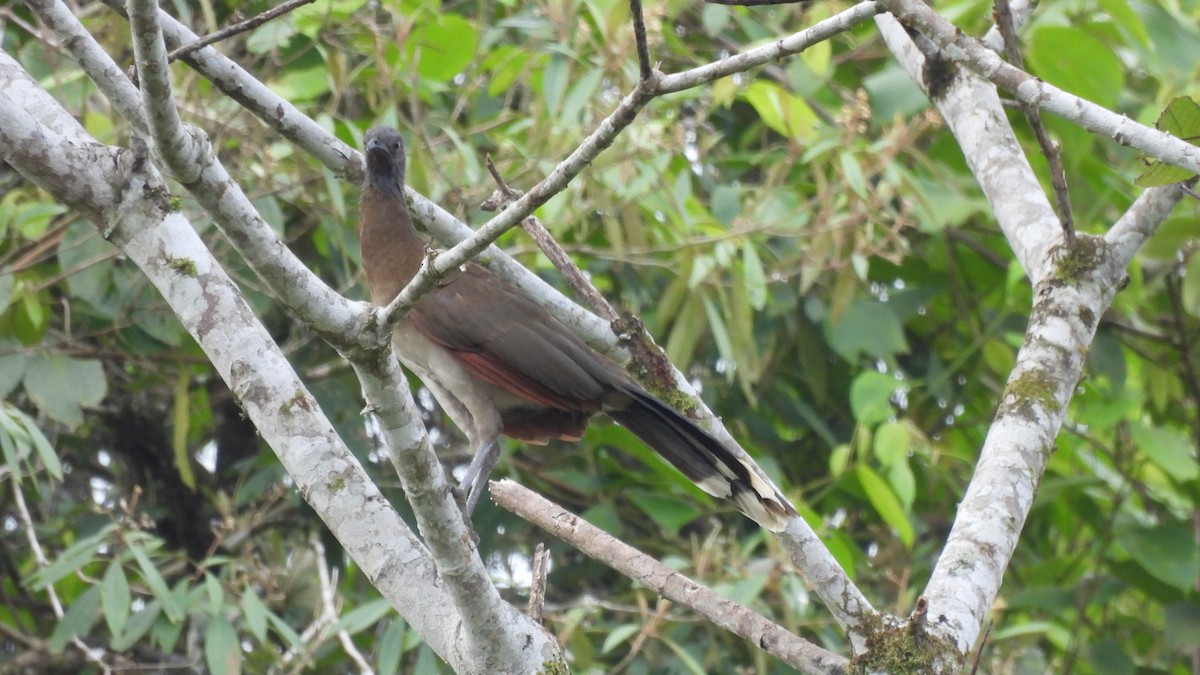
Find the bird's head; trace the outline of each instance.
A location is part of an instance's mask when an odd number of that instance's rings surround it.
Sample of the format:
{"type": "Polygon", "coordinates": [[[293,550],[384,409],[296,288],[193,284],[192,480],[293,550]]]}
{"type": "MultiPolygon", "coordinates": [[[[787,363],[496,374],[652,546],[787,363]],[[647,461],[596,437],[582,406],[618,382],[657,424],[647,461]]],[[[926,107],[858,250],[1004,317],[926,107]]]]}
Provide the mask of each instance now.
{"type": "Polygon", "coordinates": [[[393,128],[379,126],[369,130],[364,139],[364,150],[366,165],[365,187],[391,191],[402,193],[405,175],[405,154],[403,138],[399,132],[393,128]]]}

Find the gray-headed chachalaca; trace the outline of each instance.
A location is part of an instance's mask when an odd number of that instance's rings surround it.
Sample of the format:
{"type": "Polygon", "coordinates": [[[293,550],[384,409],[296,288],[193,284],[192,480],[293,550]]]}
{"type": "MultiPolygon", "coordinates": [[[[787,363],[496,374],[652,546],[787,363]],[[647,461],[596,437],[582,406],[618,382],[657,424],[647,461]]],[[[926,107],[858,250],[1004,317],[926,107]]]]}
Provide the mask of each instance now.
{"type": "MultiPolygon", "coordinates": [[[[650,394],[615,362],[593,350],[554,317],[510,283],[477,264],[468,262],[421,298],[395,329],[393,343],[400,360],[418,375],[452,419],[467,434],[476,454],[463,481],[468,513],[474,508],[498,455],[497,437],[501,434],[539,445],[552,439],[579,440],[593,414],[604,411],[665,458],[706,493],[732,501],[745,515],[771,530],[780,531],[796,510],[748,464],[680,413],[650,394]]],[[[366,173],[360,204],[360,241],[362,261],[373,302],[387,305],[417,273],[426,254],[426,243],[413,226],[404,197],[405,157],[402,136],[392,128],[376,127],[365,136],[366,173]]]]}

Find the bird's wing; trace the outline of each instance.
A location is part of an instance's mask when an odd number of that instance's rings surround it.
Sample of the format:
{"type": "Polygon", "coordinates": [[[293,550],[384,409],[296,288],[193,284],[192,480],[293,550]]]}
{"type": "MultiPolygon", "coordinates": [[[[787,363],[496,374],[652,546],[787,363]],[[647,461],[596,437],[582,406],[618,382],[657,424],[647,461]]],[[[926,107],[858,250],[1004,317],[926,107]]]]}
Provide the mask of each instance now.
{"type": "Polygon", "coordinates": [[[475,376],[538,404],[564,410],[599,410],[602,395],[625,376],[619,366],[590,348],[539,305],[512,285],[475,264],[469,264],[463,272],[422,298],[410,313],[409,319],[422,334],[447,349],[475,376]]]}

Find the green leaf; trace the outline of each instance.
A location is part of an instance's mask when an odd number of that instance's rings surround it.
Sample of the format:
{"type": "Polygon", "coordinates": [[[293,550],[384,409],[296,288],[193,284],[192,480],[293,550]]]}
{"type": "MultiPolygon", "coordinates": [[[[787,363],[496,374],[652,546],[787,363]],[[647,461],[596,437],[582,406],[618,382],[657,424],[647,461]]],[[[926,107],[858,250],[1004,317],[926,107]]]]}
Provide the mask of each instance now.
{"type": "Polygon", "coordinates": [[[1072,27],[1043,24],[1033,31],[1028,57],[1031,64],[1039,77],[1065,90],[1105,107],[1114,107],[1122,90],[1124,68],[1112,49],[1085,31],[1072,27]]]}
{"type": "Polygon", "coordinates": [[[156,567],[150,559],[140,543],[128,542],[130,552],[134,557],[140,568],[143,579],[155,597],[161,602],[168,619],[173,622],[181,622],[185,615],[179,603],[168,587],[165,581],[156,567]]]}
{"type": "MultiPolygon", "coordinates": [[[[7,398],[24,377],[29,359],[25,353],[18,351],[10,351],[10,353],[0,355],[0,398],[7,398]]],[[[11,348],[16,347],[16,343],[4,341],[0,349],[7,351],[11,348]]]]}
{"type": "Polygon", "coordinates": [[[626,641],[631,637],[639,632],[641,625],[636,623],[627,623],[620,625],[609,631],[601,648],[600,654],[604,654],[609,652],[626,641]]]}
{"type": "Polygon", "coordinates": [[[1185,592],[1190,590],[1200,574],[1200,552],[1189,528],[1179,523],[1170,523],[1159,526],[1147,527],[1132,525],[1119,528],[1117,532],[1118,540],[1134,560],[1153,577],[1185,592]]]}
{"type": "Polygon", "coordinates": [[[856,476],[859,480],[870,502],[885,523],[891,526],[906,548],[911,549],[915,536],[913,527],[902,505],[886,482],[877,474],[868,467],[860,464],[855,470],[856,476]]]}
{"type": "Polygon", "coordinates": [[[330,69],[325,65],[318,65],[307,68],[286,70],[281,80],[270,87],[282,97],[296,103],[314,100],[325,96],[331,92],[330,69]]]}
{"type": "Polygon", "coordinates": [[[27,202],[19,208],[11,225],[21,232],[23,236],[29,239],[36,239],[43,236],[54,216],[67,212],[67,207],[54,201],[44,202],[27,202]]]}
{"type": "Polygon", "coordinates": [[[899,463],[907,463],[908,454],[910,447],[910,435],[907,425],[901,422],[890,421],[882,423],[875,433],[873,448],[876,456],[882,465],[889,467],[899,463]]]}
{"type": "Polygon", "coordinates": [[[906,461],[901,461],[887,467],[886,474],[888,482],[903,506],[906,513],[910,512],[915,501],[916,491],[915,477],[910,464],[906,461]]]}
{"type": "Polygon", "coordinates": [[[564,102],[563,109],[558,118],[569,124],[577,124],[586,119],[584,113],[588,104],[596,100],[603,74],[602,70],[586,70],[570,90],[564,102]]]}
{"type": "Polygon", "coordinates": [[[101,595],[100,586],[92,586],[79,596],[68,608],[63,617],[55,627],[50,640],[50,648],[53,653],[61,653],[64,647],[72,638],[88,634],[100,615],[101,595]]]}
{"type": "Polygon", "coordinates": [[[28,364],[24,380],[26,391],[38,407],[50,417],[73,429],[83,422],[81,407],[94,407],[102,401],[107,391],[107,385],[102,366],[99,360],[80,360],[58,355],[43,355],[33,357],[28,364]]]}
{"type": "Polygon", "coordinates": [[[242,653],[236,631],[230,621],[222,613],[210,618],[205,634],[205,641],[204,650],[206,662],[210,671],[215,675],[235,675],[241,672],[242,653]]]}
{"type": "Polygon", "coordinates": [[[738,364],[731,337],[724,319],[724,313],[718,309],[717,305],[709,295],[705,294],[702,297],[709,325],[709,329],[717,346],[720,354],[732,368],[727,372],[731,374],[738,364]]]}
{"type": "Polygon", "coordinates": [[[119,561],[112,559],[100,584],[103,613],[111,635],[120,635],[125,627],[130,615],[132,600],[129,585],[123,569],[119,561]]]}
{"type": "Polygon", "coordinates": [[[389,613],[391,606],[385,598],[378,598],[359,606],[341,616],[338,622],[342,629],[351,635],[356,634],[372,626],[389,613]]]}
{"type": "Polygon", "coordinates": [[[65,231],[58,247],[58,260],[64,270],[71,270],[71,274],[66,278],[66,286],[71,296],[84,301],[94,308],[102,308],[113,289],[111,265],[107,260],[116,250],[115,246],[103,238],[96,230],[85,222],[81,221],[70,225],[65,231]]]}
{"type": "Polygon", "coordinates": [[[703,6],[701,18],[704,29],[707,34],[711,36],[718,36],[728,23],[730,12],[729,8],[725,6],[705,3],[703,6]]]}
{"type": "Polygon", "coordinates": [[[834,478],[844,474],[849,464],[850,458],[852,453],[850,445],[844,443],[836,446],[831,452],[829,458],[830,473],[834,478]]]}
{"type": "Polygon", "coordinates": [[[742,95],[751,105],[768,127],[787,138],[803,142],[811,140],[818,118],[809,106],[801,99],[773,83],[759,79],[751,83],[742,95]]]}
{"type": "Polygon", "coordinates": [[[401,658],[404,652],[404,621],[395,618],[389,622],[381,640],[378,644],[377,668],[380,675],[394,675],[398,672],[401,658]]]}
{"type": "Polygon", "coordinates": [[[1119,644],[1111,640],[1103,640],[1089,645],[1087,649],[1088,656],[1099,675],[1134,675],[1137,670],[1135,663],[1119,644]]]}
{"type": "Polygon", "coordinates": [[[0,313],[3,313],[8,307],[13,297],[14,275],[10,272],[0,274],[0,313]]]}
{"type": "Polygon", "coordinates": [[[660,637],[661,641],[668,646],[678,659],[678,665],[682,665],[686,670],[694,675],[707,675],[707,671],[696,658],[683,647],[672,640],[664,637],[660,637]]]}
{"type": "Polygon", "coordinates": [[[1127,0],[1098,0],[1099,5],[1117,25],[1121,27],[1126,34],[1141,46],[1148,46],[1152,43],[1145,24],[1127,0]]]}
{"type": "Polygon", "coordinates": [[[555,116],[566,92],[569,68],[566,59],[559,55],[553,55],[542,74],[542,93],[548,115],[555,116]]]}
{"type": "Polygon", "coordinates": [[[1139,451],[1174,480],[1181,483],[1200,478],[1200,468],[1193,455],[1194,449],[1188,437],[1182,433],[1166,427],[1150,426],[1135,422],[1129,425],[1130,436],[1139,451]]]}
{"type": "Polygon", "coordinates": [[[853,152],[842,152],[839,157],[839,162],[842,169],[842,175],[845,179],[847,184],[855,194],[861,197],[866,197],[869,190],[867,184],[862,168],[853,152]]]}
{"type": "MultiPolygon", "coordinates": [[[[1200,106],[1192,98],[1181,96],[1172,100],[1157,121],[1156,128],[1171,134],[1194,145],[1200,145],[1200,106]]],[[[1153,158],[1143,155],[1140,160],[1149,168],[1135,179],[1135,184],[1142,187],[1153,187],[1169,185],[1191,178],[1194,174],[1186,169],[1163,163],[1153,158]]]]}
{"type": "Polygon", "coordinates": [[[422,79],[434,82],[448,82],[468,67],[474,58],[478,40],[478,33],[475,26],[458,14],[441,12],[431,15],[425,15],[424,19],[412,33],[405,45],[407,55],[410,61],[417,57],[417,73],[422,79]]]}
{"type": "Polygon", "coordinates": [[[267,611],[267,620],[278,635],[283,638],[290,647],[297,648],[303,647],[304,642],[300,635],[285,621],[273,612],[267,611]]]}
{"type": "Polygon", "coordinates": [[[12,409],[13,415],[23,428],[37,453],[38,457],[48,474],[58,481],[63,480],[63,468],[57,453],[54,448],[33,419],[18,409],[12,409]]]}
{"type": "Polygon", "coordinates": [[[1167,607],[1165,613],[1165,637],[1168,649],[1175,650],[1200,648],[1200,605],[1194,600],[1190,602],[1177,603],[1167,607]]]}
{"type": "Polygon", "coordinates": [[[742,246],[743,256],[743,279],[748,297],[752,308],[761,311],[766,305],[768,296],[765,271],[755,247],[750,241],[745,241],[742,246]]]}
{"type": "Polygon", "coordinates": [[[857,376],[851,384],[850,395],[851,409],[855,419],[861,424],[870,427],[890,419],[893,415],[891,400],[894,393],[902,384],[892,376],[874,371],[865,371],[857,376]]]}
{"type": "Polygon", "coordinates": [[[253,588],[247,587],[241,599],[241,603],[244,625],[259,642],[264,640],[266,636],[268,610],[253,588]]]}
{"type": "Polygon", "coordinates": [[[902,324],[893,312],[883,303],[867,298],[853,298],[835,322],[832,312],[824,326],[826,337],[831,347],[844,359],[853,363],[861,354],[874,358],[889,360],[897,354],[907,352],[908,347],[902,324]]]}
{"type": "Polygon", "coordinates": [[[245,42],[247,51],[256,55],[263,55],[279,49],[284,49],[289,45],[292,38],[299,33],[296,27],[296,22],[293,16],[285,15],[262,25],[249,34],[245,42]]]}
{"type": "Polygon", "coordinates": [[[188,450],[188,434],[191,417],[190,408],[189,386],[191,381],[190,370],[182,367],[178,376],[174,393],[173,410],[173,436],[172,440],[176,470],[183,484],[193,492],[196,488],[195,479],[188,450]]]}
{"type": "Polygon", "coordinates": [[[619,537],[623,529],[620,518],[611,500],[605,499],[586,510],[582,515],[586,521],[611,535],[619,537]]]}
{"type": "Polygon", "coordinates": [[[96,560],[98,550],[107,540],[109,536],[117,526],[111,523],[94,534],[77,541],[60,554],[58,558],[51,564],[35,571],[30,577],[31,590],[40,591],[69,574],[75,573],[83,566],[96,560]]]}
{"type": "Polygon", "coordinates": [[[628,495],[629,499],[658,525],[668,532],[673,537],[677,535],[680,529],[700,516],[702,512],[695,504],[667,494],[641,491],[631,491],[628,495]]]}
{"type": "Polygon", "coordinates": [[[224,590],[219,579],[213,574],[206,572],[204,576],[204,586],[206,595],[208,599],[208,611],[210,615],[216,615],[224,612],[224,590]]]}
{"type": "Polygon", "coordinates": [[[130,617],[124,631],[119,635],[114,635],[110,641],[110,648],[116,651],[123,651],[127,650],[140,641],[154,625],[161,612],[161,603],[157,600],[151,600],[147,605],[130,617]]]}

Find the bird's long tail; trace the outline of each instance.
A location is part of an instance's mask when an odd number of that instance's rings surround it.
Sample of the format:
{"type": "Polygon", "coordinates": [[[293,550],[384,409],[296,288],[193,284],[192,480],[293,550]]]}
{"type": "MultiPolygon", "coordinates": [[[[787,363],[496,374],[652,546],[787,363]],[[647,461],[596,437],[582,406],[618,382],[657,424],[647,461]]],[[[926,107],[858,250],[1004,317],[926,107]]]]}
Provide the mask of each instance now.
{"type": "Polygon", "coordinates": [[[626,391],[631,400],[628,406],[605,411],[616,421],[627,428],[667,460],[704,491],[713,496],[729,500],[745,515],[769,530],[776,532],[782,531],[790,517],[797,515],[795,508],[761,474],[750,459],[741,459],[693,422],[671,407],[643,390],[632,388],[626,391]]]}

